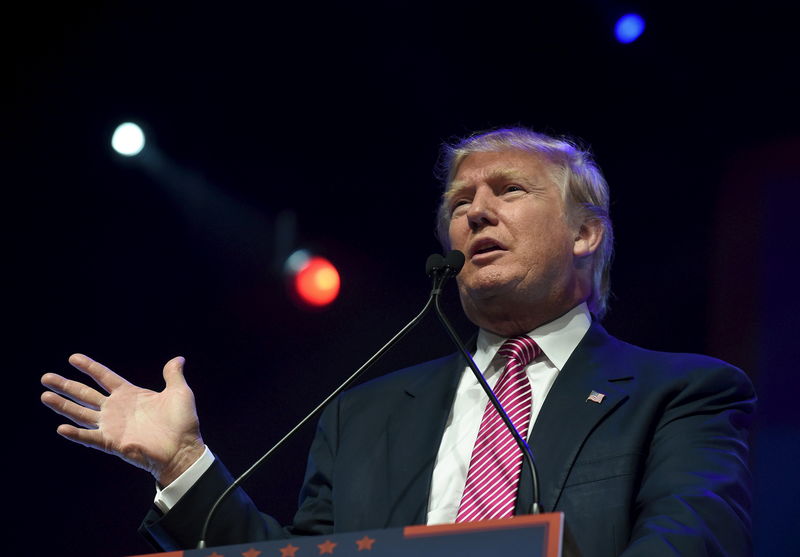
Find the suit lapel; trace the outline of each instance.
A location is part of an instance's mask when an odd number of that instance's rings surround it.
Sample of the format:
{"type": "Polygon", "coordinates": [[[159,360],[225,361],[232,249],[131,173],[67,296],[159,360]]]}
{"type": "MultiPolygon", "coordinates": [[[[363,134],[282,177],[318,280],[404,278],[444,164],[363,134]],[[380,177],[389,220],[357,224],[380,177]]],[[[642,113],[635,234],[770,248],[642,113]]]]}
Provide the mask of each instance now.
{"type": "MultiPolygon", "coordinates": [[[[529,439],[539,476],[540,501],[544,511],[552,511],[556,506],[572,466],[586,438],[600,421],[624,402],[628,394],[617,385],[609,381],[631,376],[631,370],[613,365],[618,359],[614,357],[616,340],[609,336],[599,324],[594,323],[558,375],[540,412],[529,439]],[[600,403],[586,400],[593,390],[605,395],[600,403]]],[[[517,512],[522,514],[530,512],[531,496],[532,491],[529,468],[526,462],[521,479],[517,512]]]]}
{"type": "Polygon", "coordinates": [[[453,355],[431,365],[431,371],[405,389],[404,398],[397,410],[390,415],[387,426],[387,452],[389,475],[388,485],[390,506],[386,526],[417,524],[425,524],[433,467],[453,401],[458,382],[466,363],[460,355],[453,355]]]}
{"type": "MultiPolygon", "coordinates": [[[[628,395],[620,385],[611,382],[633,374],[621,364],[617,365],[617,341],[598,324],[594,323],[560,372],[541,410],[530,436],[530,444],[539,474],[540,500],[544,511],[550,511],[555,508],[573,464],[586,438],[600,421],[624,402],[628,395]],[[586,400],[593,389],[605,395],[600,403],[586,400]]],[[[459,354],[430,364],[430,371],[406,387],[403,400],[387,420],[388,497],[389,505],[385,527],[425,523],[433,468],[460,377],[467,364],[459,354]]],[[[530,511],[532,487],[527,461],[522,472],[517,513],[524,514],[530,511]]]]}

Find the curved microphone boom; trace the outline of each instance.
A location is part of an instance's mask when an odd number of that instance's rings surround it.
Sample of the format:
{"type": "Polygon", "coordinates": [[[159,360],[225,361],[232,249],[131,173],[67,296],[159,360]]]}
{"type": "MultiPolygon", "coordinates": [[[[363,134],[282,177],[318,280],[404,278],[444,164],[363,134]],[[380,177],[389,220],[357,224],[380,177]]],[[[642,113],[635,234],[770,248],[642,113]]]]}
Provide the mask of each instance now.
{"type": "Polygon", "coordinates": [[[331,401],[348,387],[402,338],[408,332],[417,325],[432,306],[433,300],[441,291],[441,287],[448,278],[458,272],[459,268],[453,273],[455,261],[438,254],[429,255],[426,265],[426,273],[433,278],[433,287],[426,303],[422,310],[355,372],[348,378],[259,459],[224,490],[214,503],[206,516],[201,532],[200,540],[197,545],[198,549],[207,548],[206,539],[210,523],[217,510],[223,501],[261,466],[270,456],[331,401]]]}
{"type": "MultiPolygon", "coordinates": [[[[439,299],[441,284],[437,290],[435,287],[432,294],[437,315],[464,358],[492,404],[511,433],[528,462],[531,475],[533,498],[530,513],[535,514],[542,512],[539,500],[539,490],[538,473],[531,450],[527,443],[518,432],[479,369],[445,316],[440,306],[439,299]]],[[[445,256],[441,267],[443,276],[441,283],[451,276],[458,274],[465,263],[465,257],[463,253],[457,250],[452,250],[445,256]]]]}

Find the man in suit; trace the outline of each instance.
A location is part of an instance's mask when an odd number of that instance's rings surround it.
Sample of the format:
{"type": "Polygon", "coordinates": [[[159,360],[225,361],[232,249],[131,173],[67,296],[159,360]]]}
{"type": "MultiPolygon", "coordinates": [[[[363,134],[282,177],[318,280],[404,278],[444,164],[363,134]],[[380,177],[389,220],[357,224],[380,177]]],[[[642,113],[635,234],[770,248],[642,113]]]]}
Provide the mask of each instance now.
{"type": "MultiPolygon", "coordinates": [[[[447,150],[445,188],[438,226],[445,245],[463,251],[467,260],[457,279],[463,310],[480,331],[472,349],[489,382],[497,387],[514,372],[525,411],[517,428],[529,436],[539,471],[543,509],[564,511],[574,549],[585,555],[746,555],[750,552],[749,477],[747,466],[747,431],[754,408],[753,389],[743,373],[717,360],[695,355],[656,353],[631,346],[608,335],[597,321],[605,311],[612,244],[607,185],[588,154],[570,143],[523,129],[510,129],[472,136],[447,150]],[[534,346],[532,360],[510,364],[504,360],[508,345],[524,338],[534,346]]],[[[486,400],[461,357],[453,356],[395,373],[347,392],[324,411],[311,450],[299,508],[293,524],[285,528],[259,512],[241,490],[222,506],[211,527],[209,543],[222,544],[285,536],[460,521],[467,497],[484,431],[486,400]]],[[[191,394],[182,376],[182,358],[165,365],[166,389],[161,393],[144,392],[85,356],[75,355],[69,361],[111,392],[109,396],[49,373],[42,381],[56,392],[43,395],[44,403],[88,429],[64,425],[58,431],[67,438],[117,454],[150,471],[161,485],[154,509],[147,515],[141,531],[164,549],[194,546],[208,505],[231,480],[223,466],[202,443],[191,394]],[[154,432],[134,415],[165,426],[154,432]]],[[[477,518],[498,517],[530,509],[531,486],[520,455],[509,464],[496,457],[502,489],[514,489],[510,507],[489,509],[477,518]]]]}

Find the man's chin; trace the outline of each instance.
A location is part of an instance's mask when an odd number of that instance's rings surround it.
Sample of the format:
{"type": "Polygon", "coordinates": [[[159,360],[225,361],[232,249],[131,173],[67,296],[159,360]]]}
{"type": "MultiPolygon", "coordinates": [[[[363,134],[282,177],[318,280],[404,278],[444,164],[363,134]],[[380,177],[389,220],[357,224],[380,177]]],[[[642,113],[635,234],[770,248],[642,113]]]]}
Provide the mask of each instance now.
{"type": "Polygon", "coordinates": [[[500,280],[499,277],[488,277],[480,280],[471,280],[467,282],[459,282],[459,290],[462,300],[469,299],[477,301],[489,301],[497,297],[509,292],[512,286],[507,280],[500,280]]]}
{"type": "Polygon", "coordinates": [[[515,309],[508,306],[507,286],[496,284],[484,284],[475,285],[468,289],[460,288],[460,298],[463,311],[470,322],[479,327],[501,335],[503,333],[496,327],[498,315],[507,315],[515,309]]]}

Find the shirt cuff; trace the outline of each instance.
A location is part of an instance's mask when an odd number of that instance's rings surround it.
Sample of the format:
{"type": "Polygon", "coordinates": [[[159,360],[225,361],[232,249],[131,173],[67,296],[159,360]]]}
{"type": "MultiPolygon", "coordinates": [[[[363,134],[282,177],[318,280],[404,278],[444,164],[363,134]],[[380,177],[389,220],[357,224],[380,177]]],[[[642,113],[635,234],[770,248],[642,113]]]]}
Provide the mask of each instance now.
{"type": "Polygon", "coordinates": [[[206,445],[203,455],[176,479],[163,489],[156,483],[156,494],[154,502],[157,508],[163,513],[167,513],[189,490],[209,468],[216,459],[206,445]]]}

